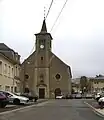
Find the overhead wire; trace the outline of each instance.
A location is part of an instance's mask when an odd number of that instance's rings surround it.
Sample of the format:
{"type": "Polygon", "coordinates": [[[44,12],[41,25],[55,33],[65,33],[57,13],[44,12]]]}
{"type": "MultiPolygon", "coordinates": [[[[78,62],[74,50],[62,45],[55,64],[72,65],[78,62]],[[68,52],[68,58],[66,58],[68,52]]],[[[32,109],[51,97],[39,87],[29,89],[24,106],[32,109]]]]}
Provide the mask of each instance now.
{"type": "Polygon", "coordinates": [[[50,33],[53,29],[56,23],[60,16],[62,12],[65,7],[65,6],[68,1],[69,0],[66,0],[61,9],[61,10],[58,15],[50,31],[50,33]]]}
{"type": "MultiPolygon", "coordinates": [[[[49,14],[54,0],[51,1],[51,2],[47,13],[45,19],[47,18],[49,14]]],[[[35,43],[31,50],[30,54],[32,54],[33,51],[35,47],[35,43]]]]}
{"type": "Polygon", "coordinates": [[[48,16],[52,6],[53,2],[53,0],[51,2],[47,13],[45,18],[46,20],[48,16]]]}

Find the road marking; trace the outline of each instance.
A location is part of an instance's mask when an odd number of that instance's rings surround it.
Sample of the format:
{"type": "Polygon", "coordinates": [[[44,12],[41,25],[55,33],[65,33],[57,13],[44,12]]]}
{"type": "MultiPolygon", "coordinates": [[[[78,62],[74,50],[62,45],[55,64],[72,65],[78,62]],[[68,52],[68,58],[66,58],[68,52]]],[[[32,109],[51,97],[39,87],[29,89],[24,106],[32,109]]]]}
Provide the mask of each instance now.
{"type": "Polygon", "coordinates": [[[28,106],[15,109],[9,111],[1,112],[0,115],[4,115],[7,114],[18,111],[30,108],[37,106],[41,106],[47,104],[49,102],[47,101],[40,103],[28,106]]]}
{"type": "Polygon", "coordinates": [[[93,112],[97,115],[104,118],[104,115],[103,115],[97,111],[97,109],[93,107],[93,106],[88,103],[84,101],[84,103],[90,107],[91,109],[92,107],[93,112]]]}

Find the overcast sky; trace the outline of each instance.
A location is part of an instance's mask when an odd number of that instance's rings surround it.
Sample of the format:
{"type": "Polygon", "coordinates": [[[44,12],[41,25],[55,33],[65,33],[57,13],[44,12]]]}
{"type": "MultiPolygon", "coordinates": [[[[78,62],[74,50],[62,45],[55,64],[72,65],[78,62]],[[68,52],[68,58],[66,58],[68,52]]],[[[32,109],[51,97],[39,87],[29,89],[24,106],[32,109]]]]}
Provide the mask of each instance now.
{"type": "MultiPolygon", "coordinates": [[[[52,31],[51,30],[51,34],[53,38],[52,45],[53,43],[52,51],[67,64],[71,66],[72,70],[72,73],[73,77],[79,77],[83,75],[90,76],[94,76],[97,74],[104,74],[104,0],[68,0],[68,1],[62,13],[54,27],[52,31]]],[[[21,55],[22,60],[28,57],[31,52],[32,54],[33,50],[32,49],[35,43],[35,38],[34,33],[36,33],[40,32],[44,15],[44,5],[46,8],[46,13],[48,9],[51,1],[52,0],[0,0],[0,42],[3,42],[16,51],[21,55]]],[[[55,20],[63,5],[65,1],[66,0],[54,0],[52,7],[52,8],[46,21],[48,31],[49,33],[51,29],[55,20]]]]}

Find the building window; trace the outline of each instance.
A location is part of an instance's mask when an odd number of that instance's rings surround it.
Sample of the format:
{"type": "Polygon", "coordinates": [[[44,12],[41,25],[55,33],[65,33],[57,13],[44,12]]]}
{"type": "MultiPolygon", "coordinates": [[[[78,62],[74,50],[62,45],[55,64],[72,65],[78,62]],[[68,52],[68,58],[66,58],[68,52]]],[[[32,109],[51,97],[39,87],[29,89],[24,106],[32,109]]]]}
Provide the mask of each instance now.
{"type": "Polygon", "coordinates": [[[0,74],[2,74],[2,61],[0,61],[0,74]]]}
{"type": "Polygon", "coordinates": [[[43,60],[43,57],[41,57],[41,60],[43,60]]]}
{"type": "Polygon", "coordinates": [[[17,87],[14,87],[14,92],[17,92],[17,87]]]}
{"type": "Polygon", "coordinates": [[[50,49],[51,47],[51,40],[50,42],[50,49]]]}
{"type": "Polygon", "coordinates": [[[5,86],[5,91],[10,91],[10,86],[5,86]]]}
{"type": "Polygon", "coordinates": [[[13,92],[13,85],[11,88],[11,92],[13,92]]]}
{"type": "Polygon", "coordinates": [[[12,69],[12,77],[13,75],[13,67],[12,69]]]}
{"type": "Polygon", "coordinates": [[[25,79],[29,79],[29,75],[27,74],[25,74],[25,79]]]}
{"type": "Polygon", "coordinates": [[[56,76],[55,76],[57,80],[59,80],[61,76],[59,75],[61,74],[56,74],[56,76]]]}
{"type": "Polygon", "coordinates": [[[0,85],[0,90],[2,90],[2,85],[0,85]]]}
{"type": "Polygon", "coordinates": [[[5,64],[4,67],[4,73],[7,74],[7,64],[5,64]]]}
{"type": "Polygon", "coordinates": [[[10,65],[8,68],[8,73],[10,77],[10,65]]]}
{"type": "Polygon", "coordinates": [[[40,76],[40,82],[43,83],[44,81],[44,75],[42,73],[40,76]]]}
{"type": "Polygon", "coordinates": [[[43,57],[41,57],[41,64],[43,64],[43,57]]]}
{"type": "Polygon", "coordinates": [[[17,65],[16,68],[16,74],[15,74],[17,77],[17,65]]]}

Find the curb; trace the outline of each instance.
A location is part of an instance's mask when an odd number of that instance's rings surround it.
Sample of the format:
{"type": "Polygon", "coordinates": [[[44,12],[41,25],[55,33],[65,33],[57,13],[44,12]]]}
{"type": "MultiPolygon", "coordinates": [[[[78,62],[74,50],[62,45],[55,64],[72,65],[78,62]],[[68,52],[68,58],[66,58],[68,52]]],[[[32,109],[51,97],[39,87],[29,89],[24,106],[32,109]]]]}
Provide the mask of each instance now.
{"type": "Polygon", "coordinates": [[[99,110],[97,110],[92,106],[88,103],[87,102],[83,102],[90,107],[96,115],[97,115],[104,118],[104,115],[99,112],[97,111],[99,110]]]}
{"type": "Polygon", "coordinates": [[[21,108],[17,108],[12,110],[4,111],[4,112],[0,112],[0,115],[10,114],[10,113],[17,112],[17,111],[24,110],[24,109],[27,109],[32,107],[38,106],[38,103],[39,105],[42,104],[43,102],[44,104],[47,103],[48,100],[42,100],[42,101],[38,101],[37,103],[28,106],[22,107],[21,108]],[[40,104],[39,103],[40,103],[40,104]]]}

